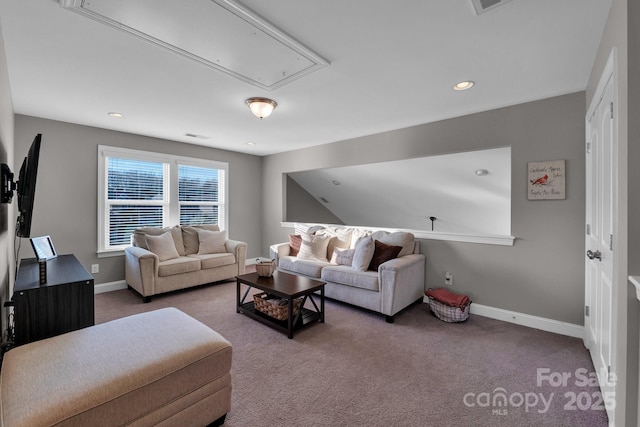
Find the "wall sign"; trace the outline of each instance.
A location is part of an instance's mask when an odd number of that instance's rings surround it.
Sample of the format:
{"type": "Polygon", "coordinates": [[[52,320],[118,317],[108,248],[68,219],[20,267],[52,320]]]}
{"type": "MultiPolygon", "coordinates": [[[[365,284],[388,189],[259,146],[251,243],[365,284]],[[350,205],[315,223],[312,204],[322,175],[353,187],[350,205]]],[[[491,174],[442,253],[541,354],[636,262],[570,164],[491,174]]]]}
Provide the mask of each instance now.
{"type": "Polygon", "coordinates": [[[556,161],[536,162],[528,162],[528,179],[527,190],[529,200],[563,200],[566,198],[565,187],[565,160],[554,160],[556,161]]]}

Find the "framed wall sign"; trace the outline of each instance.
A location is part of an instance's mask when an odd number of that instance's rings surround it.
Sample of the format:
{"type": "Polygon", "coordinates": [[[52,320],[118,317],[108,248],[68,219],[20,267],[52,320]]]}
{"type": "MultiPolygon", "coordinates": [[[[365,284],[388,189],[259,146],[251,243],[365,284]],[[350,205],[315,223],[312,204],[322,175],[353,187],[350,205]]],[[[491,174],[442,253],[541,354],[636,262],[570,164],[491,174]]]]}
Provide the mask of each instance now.
{"type": "Polygon", "coordinates": [[[534,162],[528,162],[528,182],[527,186],[528,200],[562,200],[566,199],[565,172],[565,160],[554,160],[556,161],[534,162]]]}

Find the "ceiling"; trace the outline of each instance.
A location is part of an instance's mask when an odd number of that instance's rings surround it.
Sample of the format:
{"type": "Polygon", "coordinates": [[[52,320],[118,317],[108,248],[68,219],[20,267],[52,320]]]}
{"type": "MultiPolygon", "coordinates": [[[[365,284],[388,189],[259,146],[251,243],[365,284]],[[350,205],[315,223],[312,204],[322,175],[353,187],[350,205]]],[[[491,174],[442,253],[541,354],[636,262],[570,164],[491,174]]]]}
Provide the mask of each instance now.
{"type": "MultiPolygon", "coordinates": [[[[360,165],[293,172],[287,175],[345,224],[418,230],[428,230],[431,226],[430,217],[435,217],[434,231],[480,235],[511,235],[511,147],[499,148],[360,165]],[[484,170],[487,175],[477,175],[478,170],[484,170]]],[[[287,206],[294,203],[308,204],[307,199],[297,199],[297,194],[290,197],[287,191],[287,206]]],[[[316,215],[317,208],[296,209],[297,214],[316,215]]],[[[290,222],[318,222],[312,218],[286,218],[290,222]]]]}
{"type": "MultiPolygon", "coordinates": [[[[578,91],[585,89],[612,0],[513,0],[477,16],[471,0],[354,0],[344,1],[242,0],[242,5],[327,63],[272,89],[261,87],[62,7],[57,0],[0,0],[0,20],[5,46],[14,109],[16,113],[259,155],[266,155],[353,138],[578,91]],[[256,95],[275,99],[279,105],[270,117],[260,120],[252,115],[243,101],[256,95]],[[464,92],[452,91],[452,85],[463,80],[475,80],[476,86],[464,92]],[[111,118],[107,112],[121,112],[125,118],[111,118]]],[[[203,10],[214,3],[210,0],[171,1],[155,0],[149,23],[159,28],[171,27],[172,15],[163,23],[155,12],[183,5],[187,29],[172,27],[174,38],[215,39],[203,10]]],[[[246,52],[240,36],[223,43],[232,54],[246,52]]],[[[276,54],[261,61],[268,70],[279,65],[269,63],[276,54]]],[[[217,4],[235,5],[227,0],[215,0],[217,4]]],[[[77,0],[68,0],[64,3],[84,3],[77,0]]]]}

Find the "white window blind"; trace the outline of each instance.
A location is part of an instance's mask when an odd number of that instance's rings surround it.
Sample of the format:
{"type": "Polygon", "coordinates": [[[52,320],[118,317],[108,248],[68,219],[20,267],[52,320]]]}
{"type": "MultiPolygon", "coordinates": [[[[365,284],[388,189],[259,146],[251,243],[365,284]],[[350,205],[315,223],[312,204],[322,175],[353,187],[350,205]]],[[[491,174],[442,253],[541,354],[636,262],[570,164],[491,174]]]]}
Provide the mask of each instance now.
{"type": "Polygon", "coordinates": [[[225,198],[227,183],[225,179],[228,168],[227,163],[174,156],[103,146],[99,146],[99,176],[98,243],[98,253],[119,252],[130,244],[131,235],[136,228],[145,226],[164,227],[180,224],[217,224],[222,230],[226,229],[227,217],[225,198]]]}
{"type": "Polygon", "coordinates": [[[221,193],[218,188],[224,187],[224,171],[217,169],[184,165],[178,165],[180,215],[180,224],[186,224],[219,223],[219,208],[222,204],[221,193]]]}

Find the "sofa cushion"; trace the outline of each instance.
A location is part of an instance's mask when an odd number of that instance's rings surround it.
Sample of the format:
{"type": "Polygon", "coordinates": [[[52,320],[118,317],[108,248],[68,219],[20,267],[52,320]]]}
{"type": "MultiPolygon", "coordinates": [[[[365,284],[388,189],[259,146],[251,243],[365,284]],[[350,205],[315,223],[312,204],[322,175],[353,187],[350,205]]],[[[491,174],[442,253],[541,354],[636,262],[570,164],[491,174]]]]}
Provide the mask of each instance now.
{"type": "Polygon", "coordinates": [[[298,258],[305,260],[327,261],[327,247],[329,243],[330,237],[323,235],[314,235],[303,233],[301,236],[302,240],[299,253],[298,254],[298,258]]]}
{"type": "Polygon", "coordinates": [[[361,239],[371,235],[371,231],[367,230],[359,229],[353,229],[352,232],[351,238],[351,242],[349,248],[355,248],[361,239]]]}
{"type": "Polygon", "coordinates": [[[290,250],[289,255],[293,256],[297,256],[301,247],[302,239],[301,235],[290,235],[289,238],[289,242],[290,250]]]}
{"type": "Polygon", "coordinates": [[[373,256],[370,264],[368,270],[378,271],[379,266],[385,262],[396,258],[402,249],[402,246],[398,246],[388,245],[379,241],[378,239],[374,241],[375,248],[373,256]]]}
{"type": "Polygon", "coordinates": [[[149,251],[157,255],[160,261],[164,261],[176,258],[180,256],[175,246],[174,241],[170,232],[166,232],[157,236],[147,235],[145,239],[149,251]]]}
{"type": "Polygon", "coordinates": [[[394,232],[390,233],[385,231],[377,231],[372,234],[372,236],[374,239],[386,244],[391,245],[398,246],[402,246],[402,249],[398,255],[400,257],[414,253],[415,241],[415,237],[412,233],[404,232],[394,232]]]}
{"type": "Polygon", "coordinates": [[[201,268],[202,270],[235,264],[236,260],[234,254],[230,253],[218,253],[214,254],[198,254],[188,255],[189,258],[196,258],[200,260],[201,268]]]}
{"type": "Polygon", "coordinates": [[[226,239],[226,233],[222,231],[213,231],[202,229],[197,229],[198,236],[199,242],[199,248],[197,254],[201,255],[204,254],[210,254],[225,253],[226,251],[225,243],[226,239]]]}
{"type": "Polygon", "coordinates": [[[324,281],[374,291],[379,291],[378,272],[368,271],[354,271],[354,269],[348,266],[330,266],[322,269],[321,279],[324,281]]]}
{"type": "Polygon", "coordinates": [[[351,266],[353,262],[353,258],[355,253],[355,249],[348,249],[334,248],[333,254],[330,261],[332,264],[345,265],[351,266]]]}
{"type": "Polygon", "coordinates": [[[195,258],[191,257],[181,257],[165,261],[159,263],[158,270],[158,276],[163,277],[196,271],[201,270],[201,264],[200,259],[195,258]]]}
{"type": "Polygon", "coordinates": [[[357,271],[366,271],[368,268],[374,253],[375,248],[373,239],[369,236],[367,237],[361,238],[356,246],[352,264],[353,269],[357,271]]]}
{"type": "Polygon", "coordinates": [[[301,274],[309,277],[320,278],[323,267],[331,266],[331,264],[325,261],[309,260],[300,259],[299,257],[287,256],[279,257],[278,268],[280,269],[295,273],[301,274]]]}
{"type": "Polygon", "coordinates": [[[331,259],[335,248],[349,248],[351,242],[352,228],[332,227],[328,227],[330,228],[323,229],[316,232],[315,235],[322,235],[326,236],[330,238],[327,248],[327,254],[326,258],[331,259]]]}
{"type": "Polygon", "coordinates": [[[186,226],[182,226],[182,236],[184,247],[184,251],[186,255],[194,254],[198,253],[199,247],[199,242],[197,230],[202,229],[212,231],[220,231],[218,226],[214,224],[204,224],[206,225],[186,226]]]}
{"type": "Polygon", "coordinates": [[[184,256],[185,254],[182,231],[180,226],[174,226],[172,227],[167,227],[163,228],[157,227],[142,227],[135,230],[133,236],[133,245],[139,247],[149,250],[146,241],[146,235],[158,236],[166,232],[170,232],[177,250],[180,256],[184,256]]]}

